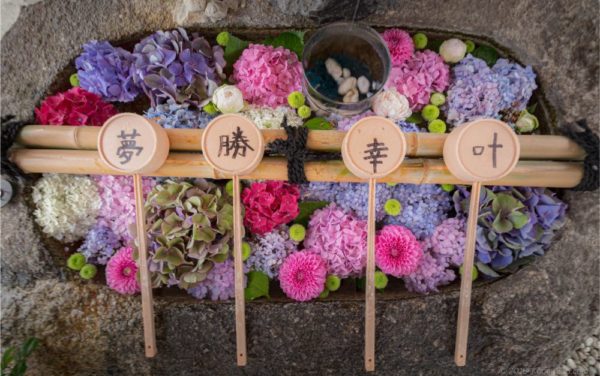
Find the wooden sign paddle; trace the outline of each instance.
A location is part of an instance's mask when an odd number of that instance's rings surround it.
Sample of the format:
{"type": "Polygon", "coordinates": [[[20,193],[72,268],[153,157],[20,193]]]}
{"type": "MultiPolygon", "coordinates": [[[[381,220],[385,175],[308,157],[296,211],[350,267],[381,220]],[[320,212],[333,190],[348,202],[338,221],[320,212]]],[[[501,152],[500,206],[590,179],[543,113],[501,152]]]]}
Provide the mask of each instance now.
{"type": "Polygon", "coordinates": [[[364,355],[365,369],[373,372],[375,368],[375,234],[375,213],[376,179],[383,177],[397,169],[403,161],[406,151],[406,140],[400,128],[390,120],[382,117],[366,117],[355,123],[345,136],[342,146],[342,155],[345,166],[355,175],[364,179],[368,179],[369,185],[368,208],[368,221],[365,308],[365,351],[364,355]]]}
{"type": "Polygon", "coordinates": [[[219,171],[232,176],[233,180],[233,210],[235,287],[237,362],[238,366],[245,366],[247,362],[244,289],[243,282],[244,274],[243,270],[242,249],[243,226],[242,222],[240,196],[240,181],[239,176],[252,172],[258,165],[263,157],[264,147],[264,141],[260,130],[249,120],[241,115],[233,114],[226,114],[218,117],[209,123],[203,133],[201,143],[204,156],[207,162],[214,168],[219,171]]]}
{"type": "Polygon", "coordinates": [[[472,184],[466,234],[466,239],[457,323],[457,332],[455,348],[455,362],[457,366],[464,366],[466,362],[472,283],[471,275],[474,263],[476,233],[479,211],[479,205],[482,182],[497,180],[509,174],[514,168],[519,160],[520,150],[519,141],[513,129],[504,122],[494,119],[478,119],[455,128],[446,139],[443,150],[444,161],[451,173],[459,179],[472,184]]]}
{"type": "Polygon", "coordinates": [[[136,210],[136,223],[139,259],[138,260],[138,267],[140,271],[140,281],[142,301],[142,310],[145,345],[145,353],[147,357],[153,357],[157,354],[154,321],[152,287],[149,276],[144,211],[144,201],[142,185],[142,174],[153,172],[162,166],[166,160],[169,152],[169,140],[164,129],[153,121],[133,113],[122,113],[112,117],[105,122],[98,136],[98,150],[102,161],[115,170],[133,175],[133,182],[136,210]]]}

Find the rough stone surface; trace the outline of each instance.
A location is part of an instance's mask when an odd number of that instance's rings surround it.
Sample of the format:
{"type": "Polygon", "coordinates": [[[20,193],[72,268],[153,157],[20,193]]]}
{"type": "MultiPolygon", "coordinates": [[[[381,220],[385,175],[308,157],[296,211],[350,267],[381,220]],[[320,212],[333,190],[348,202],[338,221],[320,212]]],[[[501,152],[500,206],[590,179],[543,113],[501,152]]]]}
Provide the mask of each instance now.
{"type": "MultiPolygon", "coordinates": [[[[236,368],[233,303],[192,302],[181,298],[158,297],[155,307],[159,353],[155,359],[144,359],[139,297],[120,297],[101,285],[67,280],[51,258],[22,201],[18,199],[2,210],[2,346],[14,344],[33,334],[42,340],[42,349],[32,357],[32,375],[169,375],[362,374],[363,329],[363,304],[359,301],[330,301],[309,303],[255,302],[247,305],[249,364],[243,369],[236,368]]],[[[565,198],[571,206],[569,220],[560,239],[542,259],[505,279],[474,289],[468,366],[459,370],[452,364],[458,295],[456,291],[403,299],[378,299],[377,373],[383,375],[451,375],[541,374],[557,367],[578,343],[599,325],[599,193],[566,193],[565,198]]],[[[444,31],[488,38],[511,50],[522,62],[533,65],[559,123],[585,117],[598,132],[598,75],[599,71],[597,1],[510,0],[502,2],[463,0],[448,2],[421,0],[402,1],[372,0],[359,3],[357,18],[373,25],[406,27],[412,30],[444,31]]],[[[52,82],[80,51],[81,44],[90,39],[126,40],[155,30],[176,27],[172,12],[178,1],[48,0],[22,8],[20,18],[1,40],[2,115],[13,113],[24,119],[31,118],[34,106],[48,93],[52,82]]],[[[307,2],[304,9],[284,0],[260,0],[236,10],[229,9],[224,19],[200,22],[201,17],[181,15],[184,27],[209,30],[213,34],[225,28],[247,29],[260,28],[316,27],[323,21],[354,16],[355,1],[316,0],[307,2]]]]}

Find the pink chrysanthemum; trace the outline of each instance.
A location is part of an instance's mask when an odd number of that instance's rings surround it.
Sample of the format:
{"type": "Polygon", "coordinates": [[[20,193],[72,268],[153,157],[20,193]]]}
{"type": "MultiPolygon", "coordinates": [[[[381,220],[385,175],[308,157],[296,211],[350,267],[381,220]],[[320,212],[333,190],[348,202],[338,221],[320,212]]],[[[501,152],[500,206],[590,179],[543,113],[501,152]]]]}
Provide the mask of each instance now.
{"type": "Polygon", "coordinates": [[[462,265],[464,256],[464,249],[466,237],[465,230],[465,219],[451,218],[445,220],[435,228],[431,238],[432,252],[439,257],[445,258],[449,265],[457,267],[462,265]]]}
{"type": "Polygon", "coordinates": [[[140,291],[140,286],[136,278],[137,270],[138,269],[135,261],[133,258],[133,249],[130,247],[123,247],[109,260],[106,266],[106,277],[108,287],[122,294],[134,294],[140,291]]]}
{"type": "Polygon", "coordinates": [[[438,54],[429,50],[415,53],[414,57],[397,67],[393,67],[385,87],[395,87],[399,93],[407,97],[412,111],[420,111],[429,101],[430,96],[433,91],[442,92],[448,87],[449,81],[449,68],[438,54]]]}
{"type": "Polygon", "coordinates": [[[40,125],[68,125],[79,126],[83,125],[98,126],[102,126],[104,122],[117,113],[116,108],[111,104],[104,102],[99,95],[87,91],[79,87],[75,87],[68,90],[46,98],[35,111],[36,118],[40,125]]]}
{"type": "Polygon", "coordinates": [[[291,253],[284,261],[279,271],[280,286],[285,294],[292,299],[299,301],[307,301],[318,297],[324,289],[327,273],[327,268],[324,260],[317,254],[309,250],[291,253]]]}
{"type": "Polygon", "coordinates": [[[295,185],[280,181],[253,182],[249,187],[244,189],[242,193],[242,202],[245,208],[244,225],[248,227],[251,232],[261,235],[269,232],[279,225],[287,223],[293,220],[299,213],[298,199],[300,194],[299,188],[295,185]]]}
{"type": "Polygon", "coordinates": [[[397,225],[387,225],[380,230],[376,238],[376,265],[385,273],[397,277],[405,276],[415,271],[421,259],[423,253],[419,242],[410,230],[405,227],[397,225]]]}
{"type": "Polygon", "coordinates": [[[350,276],[360,276],[366,264],[366,254],[367,222],[358,219],[352,214],[346,212],[335,205],[331,204],[325,208],[315,211],[311,218],[304,243],[305,247],[310,248],[317,253],[326,261],[329,273],[344,278],[350,276]]]}
{"type": "Polygon", "coordinates": [[[292,91],[301,91],[303,73],[302,66],[295,53],[282,47],[275,47],[256,44],[251,44],[244,51],[233,67],[233,78],[237,86],[242,92],[245,100],[252,104],[276,107],[287,103],[287,97],[292,91]]]}
{"type": "Polygon", "coordinates": [[[392,63],[395,66],[402,64],[411,58],[414,52],[414,44],[412,39],[406,31],[400,29],[394,28],[385,31],[382,36],[390,52],[392,63]]]}

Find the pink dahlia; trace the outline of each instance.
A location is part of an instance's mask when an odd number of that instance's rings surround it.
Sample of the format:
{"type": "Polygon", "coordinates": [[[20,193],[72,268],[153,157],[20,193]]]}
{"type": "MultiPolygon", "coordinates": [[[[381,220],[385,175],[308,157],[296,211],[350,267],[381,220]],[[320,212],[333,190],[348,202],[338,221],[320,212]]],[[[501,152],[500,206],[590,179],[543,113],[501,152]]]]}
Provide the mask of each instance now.
{"type": "Polygon", "coordinates": [[[385,273],[397,277],[404,276],[410,274],[416,270],[422,257],[422,253],[421,245],[411,231],[405,227],[397,225],[387,225],[380,230],[376,238],[376,265],[385,273]]]}
{"type": "Polygon", "coordinates": [[[106,266],[106,277],[108,287],[122,294],[134,294],[140,291],[140,286],[136,278],[137,270],[138,269],[135,261],[133,258],[133,249],[130,247],[123,247],[109,260],[106,266]]]}
{"type": "Polygon", "coordinates": [[[438,54],[429,50],[415,53],[414,57],[402,64],[392,68],[387,82],[386,87],[395,87],[399,93],[407,97],[412,111],[420,111],[429,101],[430,96],[433,91],[442,92],[448,87],[449,81],[449,68],[438,54]]]}
{"type": "Polygon", "coordinates": [[[299,188],[295,185],[280,181],[253,182],[250,187],[244,189],[242,193],[242,202],[245,208],[244,224],[249,228],[251,232],[261,235],[271,231],[278,226],[292,221],[299,213],[298,201],[300,193],[299,188]]]}
{"type": "Polygon", "coordinates": [[[117,113],[116,108],[111,104],[104,102],[99,95],[87,91],[78,87],[74,87],[64,92],[48,97],[41,103],[40,107],[35,109],[36,118],[39,123],[43,125],[68,125],[79,126],[83,125],[102,126],[105,121],[117,113]]]}
{"type": "Polygon", "coordinates": [[[394,29],[389,29],[382,33],[382,37],[386,43],[391,55],[392,63],[395,66],[400,65],[408,60],[413,56],[414,50],[414,44],[410,35],[404,30],[393,28],[394,29]]]}
{"type": "Polygon", "coordinates": [[[325,208],[315,211],[311,218],[304,243],[305,247],[310,248],[325,260],[330,274],[334,274],[342,278],[361,275],[366,264],[367,223],[358,219],[352,214],[346,212],[333,203],[325,208]]]}
{"type": "Polygon", "coordinates": [[[279,270],[279,277],[280,285],[284,293],[292,299],[299,301],[307,301],[318,297],[324,289],[327,274],[327,270],[325,262],[319,255],[309,250],[291,253],[284,261],[279,270]]]}
{"type": "Polygon", "coordinates": [[[276,107],[287,103],[287,96],[292,92],[301,90],[303,73],[302,66],[295,53],[282,47],[275,47],[256,44],[251,44],[244,51],[233,67],[233,78],[237,86],[242,92],[245,100],[256,105],[266,105],[272,107],[276,107]]]}
{"type": "Polygon", "coordinates": [[[432,253],[446,260],[449,265],[457,267],[462,265],[464,256],[464,249],[466,237],[465,230],[465,219],[451,218],[445,220],[439,225],[435,229],[430,240],[432,247],[432,253]]]}

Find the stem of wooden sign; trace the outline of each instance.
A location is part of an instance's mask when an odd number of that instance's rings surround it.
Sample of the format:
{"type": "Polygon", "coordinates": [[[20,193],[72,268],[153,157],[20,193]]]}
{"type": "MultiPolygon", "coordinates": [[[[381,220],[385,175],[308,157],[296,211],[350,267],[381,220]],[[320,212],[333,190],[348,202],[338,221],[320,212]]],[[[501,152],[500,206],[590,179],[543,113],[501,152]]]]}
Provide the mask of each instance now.
{"type": "Polygon", "coordinates": [[[245,308],[245,299],[243,282],[244,276],[242,254],[242,221],[240,195],[240,180],[238,175],[233,175],[233,186],[234,198],[233,206],[234,246],[235,289],[235,305],[236,327],[237,359],[238,366],[244,366],[247,364],[246,343],[245,308]]]}
{"type": "Polygon", "coordinates": [[[375,305],[375,208],[376,180],[372,177],[369,181],[368,212],[368,226],[367,249],[366,280],[366,286],[365,297],[366,301],[365,310],[365,367],[366,371],[375,371],[375,324],[376,320],[375,305]]]}
{"type": "Polygon", "coordinates": [[[474,182],[471,189],[470,202],[466,234],[466,242],[464,254],[463,271],[461,282],[457,323],[457,333],[455,347],[455,364],[458,366],[465,366],[466,362],[470,309],[472,286],[472,271],[474,263],[477,223],[478,219],[480,195],[482,186],[480,182],[474,182]]]}
{"type": "Polygon", "coordinates": [[[138,174],[133,175],[134,185],[134,192],[136,204],[136,221],[138,244],[138,251],[139,255],[138,266],[140,270],[140,278],[142,302],[142,310],[145,346],[145,353],[146,357],[154,357],[157,353],[155,332],[152,287],[150,280],[148,267],[146,238],[142,176],[138,174]]]}

